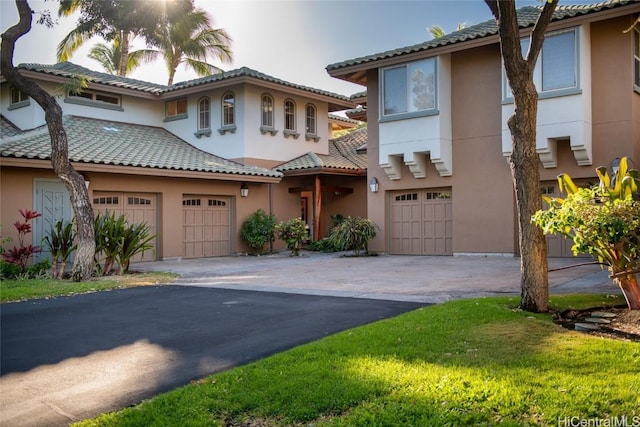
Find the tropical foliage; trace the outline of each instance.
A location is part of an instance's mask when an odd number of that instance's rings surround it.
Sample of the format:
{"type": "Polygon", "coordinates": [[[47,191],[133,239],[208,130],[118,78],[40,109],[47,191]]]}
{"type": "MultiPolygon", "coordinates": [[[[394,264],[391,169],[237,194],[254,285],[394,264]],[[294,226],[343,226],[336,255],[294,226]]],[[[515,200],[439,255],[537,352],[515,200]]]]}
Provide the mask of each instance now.
{"type": "Polygon", "coordinates": [[[13,224],[18,233],[18,246],[14,246],[6,250],[2,254],[3,260],[7,262],[15,265],[20,273],[24,272],[31,257],[36,253],[40,252],[41,248],[39,246],[31,244],[25,244],[25,239],[26,235],[32,232],[31,221],[36,218],[41,217],[41,213],[27,209],[23,210],[19,208],[19,212],[23,219],[22,221],[17,221],[13,224]]]}
{"type": "Polygon", "coordinates": [[[333,246],[341,250],[353,250],[356,256],[366,253],[368,248],[368,244],[376,235],[377,225],[369,219],[356,217],[347,216],[330,231],[329,240],[333,246]]]}
{"type": "MultiPolygon", "coordinates": [[[[119,73],[122,59],[121,36],[117,36],[110,44],[100,43],[96,44],[91,50],[88,57],[97,61],[107,73],[115,75],[119,73]]],[[[130,73],[144,63],[152,61],[156,55],[155,51],[147,49],[142,49],[129,52],[128,59],[125,68],[125,75],[130,73]]]]}
{"type": "Polygon", "coordinates": [[[299,217],[278,223],[275,228],[278,238],[284,241],[287,247],[291,252],[291,256],[299,256],[303,242],[308,241],[308,233],[305,222],[299,217]]]}
{"type": "Polygon", "coordinates": [[[567,173],[557,177],[561,190],[566,191],[567,195],[565,199],[544,197],[549,209],[538,211],[532,218],[533,222],[541,227],[546,234],[558,233],[574,240],[572,251],[576,254],[583,252],[595,256],[602,263],[608,266],[612,278],[619,286],[624,294],[630,309],[640,310],[640,289],[638,285],[637,274],[640,270],[640,202],[634,199],[640,183],[637,170],[629,170],[627,158],[623,158],[620,162],[619,169],[612,180],[605,167],[596,169],[600,181],[599,185],[592,188],[578,188],[567,173]]]}
{"type": "Polygon", "coordinates": [[[72,253],[76,250],[77,246],[74,242],[75,240],[75,233],[72,222],[64,222],[60,219],[51,229],[49,235],[44,237],[43,242],[45,246],[50,253],[52,260],[52,272],[53,278],[59,279],[64,277],[67,262],[72,253]]]}
{"type": "Polygon", "coordinates": [[[264,252],[264,248],[268,243],[272,243],[275,239],[275,228],[277,221],[275,215],[266,213],[263,209],[259,209],[248,217],[243,223],[241,227],[241,236],[254,253],[260,253],[264,252]]]}

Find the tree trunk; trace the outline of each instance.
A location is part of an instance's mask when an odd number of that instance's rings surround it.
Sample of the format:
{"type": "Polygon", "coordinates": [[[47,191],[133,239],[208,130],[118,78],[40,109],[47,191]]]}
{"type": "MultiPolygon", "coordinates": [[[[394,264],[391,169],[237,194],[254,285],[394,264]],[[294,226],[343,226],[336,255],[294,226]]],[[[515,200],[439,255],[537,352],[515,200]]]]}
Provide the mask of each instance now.
{"type": "Polygon", "coordinates": [[[87,280],[92,276],[94,267],[95,238],[94,217],[87,189],[84,183],[84,179],[73,167],[68,158],[68,142],[62,119],[62,109],[53,96],[49,94],[34,82],[22,76],[13,65],[13,56],[16,40],[30,31],[32,23],[32,12],[26,0],[16,0],[16,5],[20,18],[19,23],[6,30],[2,35],[2,44],[0,50],[0,62],[2,74],[11,85],[34,99],[45,112],[45,119],[48,126],[51,142],[51,161],[54,171],[69,191],[77,229],[77,251],[72,276],[75,281],[87,280]]]}
{"type": "Polygon", "coordinates": [[[130,41],[130,34],[128,30],[124,30],[120,33],[122,34],[121,39],[121,51],[119,68],[118,75],[124,77],[127,73],[127,67],[129,59],[130,41]]]}
{"type": "Polygon", "coordinates": [[[630,310],[640,310],[640,288],[636,274],[630,273],[626,273],[628,274],[623,274],[614,278],[614,282],[620,287],[627,302],[628,306],[630,310]]]}
{"type": "Polygon", "coordinates": [[[513,140],[510,163],[516,198],[518,213],[519,235],[519,243],[521,259],[521,308],[526,311],[537,312],[544,312],[548,310],[549,291],[548,282],[548,269],[546,241],[542,229],[531,221],[532,214],[543,208],[540,187],[539,161],[536,149],[536,119],[538,98],[536,88],[530,81],[516,103],[515,114],[507,121],[513,140]]]}

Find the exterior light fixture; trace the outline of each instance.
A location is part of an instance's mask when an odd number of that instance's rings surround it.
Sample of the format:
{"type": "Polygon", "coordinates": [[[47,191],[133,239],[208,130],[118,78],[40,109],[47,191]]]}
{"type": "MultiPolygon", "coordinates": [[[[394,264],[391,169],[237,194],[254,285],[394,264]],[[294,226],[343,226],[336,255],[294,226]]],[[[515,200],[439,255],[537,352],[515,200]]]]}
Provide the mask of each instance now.
{"type": "Polygon", "coordinates": [[[378,181],[375,177],[373,177],[369,184],[370,190],[373,193],[377,193],[379,189],[379,185],[378,181]]]}
{"type": "Polygon", "coordinates": [[[86,175],[82,174],[82,176],[84,179],[84,183],[87,190],[88,190],[90,185],[90,181],[88,177],[86,175]]]}
{"type": "Polygon", "coordinates": [[[240,193],[241,197],[247,197],[249,193],[249,189],[247,184],[243,182],[240,188],[240,193]]]}

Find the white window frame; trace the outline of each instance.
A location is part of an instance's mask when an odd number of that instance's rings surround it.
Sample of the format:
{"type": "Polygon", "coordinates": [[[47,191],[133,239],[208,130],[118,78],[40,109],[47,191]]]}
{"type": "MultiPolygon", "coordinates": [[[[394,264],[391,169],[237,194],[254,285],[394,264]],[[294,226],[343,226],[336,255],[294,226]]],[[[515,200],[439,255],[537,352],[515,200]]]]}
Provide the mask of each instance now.
{"type": "MultiPolygon", "coordinates": [[[[539,95],[540,99],[576,94],[581,93],[580,70],[580,57],[579,53],[580,47],[580,34],[579,27],[569,28],[550,32],[545,34],[545,39],[537,60],[534,70],[533,80],[539,95]],[[575,84],[571,86],[543,90],[544,77],[543,70],[543,57],[544,45],[549,37],[555,36],[569,33],[574,33],[574,72],[575,84]]],[[[503,79],[503,103],[509,103],[513,102],[513,95],[509,86],[503,63],[502,81],[503,79]]],[[[528,51],[529,41],[529,37],[521,38],[522,54],[524,58],[528,51]]]]}
{"type": "Polygon", "coordinates": [[[284,119],[284,128],[283,133],[285,138],[290,136],[296,139],[299,137],[299,133],[296,131],[297,127],[297,116],[296,111],[297,107],[294,99],[286,98],[283,105],[284,119]]]}
{"type": "Polygon", "coordinates": [[[182,97],[166,101],[165,106],[165,121],[168,121],[184,119],[188,117],[188,101],[186,97],[182,97]],[[181,111],[180,105],[184,106],[184,111],[181,111]]]}
{"type": "Polygon", "coordinates": [[[82,90],[81,92],[74,94],[70,94],[65,98],[64,102],[73,104],[108,109],[119,111],[125,111],[122,107],[122,100],[121,96],[116,94],[105,92],[90,90],[82,90]]]}
{"type": "Polygon", "coordinates": [[[439,113],[438,108],[438,57],[431,57],[417,61],[413,61],[408,63],[381,68],[379,72],[380,91],[379,96],[380,109],[379,114],[381,121],[402,119],[432,115],[436,115],[439,113]],[[433,69],[432,86],[433,84],[433,104],[423,108],[411,106],[412,95],[411,93],[412,89],[410,72],[412,68],[415,69],[421,65],[433,69]],[[393,112],[386,112],[385,107],[385,96],[386,92],[385,81],[385,74],[390,72],[401,73],[404,69],[404,87],[406,91],[404,98],[405,103],[404,110],[393,112]]]}
{"type": "Polygon", "coordinates": [[[267,93],[261,95],[260,109],[261,123],[260,130],[262,134],[268,133],[273,136],[276,135],[277,131],[274,124],[275,122],[275,106],[274,97],[267,93]]]}
{"type": "Polygon", "coordinates": [[[211,103],[209,97],[203,97],[198,100],[198,131],[209,130],[211,129],[211,103]],[[206,107],[202,105],[206,103],[206,107]]]}
{"type": "Polygon", "coordinates": [[[8,106],[8,110],[18,109],[30,105],[30,98],[22,91],[12,86],[10,88],[10,105],[8,106]]]}
{"type": "Polygon", "coordinates": [[[222,95],[221,100],[221,120],[222,126],[218,131],[221,135],[225,135],[228,132],[234,134],[237,128],[235,122],[235,114],[236,98],[234,92],[227,92],[222,95]]]}
{"type": "Polygon", "coordinates": [[[317,107],[313,104],[310,103],[305,106],[305,139],[308,141],[312,140],[318,142],[320,138],[317,134],[317,107]]]}

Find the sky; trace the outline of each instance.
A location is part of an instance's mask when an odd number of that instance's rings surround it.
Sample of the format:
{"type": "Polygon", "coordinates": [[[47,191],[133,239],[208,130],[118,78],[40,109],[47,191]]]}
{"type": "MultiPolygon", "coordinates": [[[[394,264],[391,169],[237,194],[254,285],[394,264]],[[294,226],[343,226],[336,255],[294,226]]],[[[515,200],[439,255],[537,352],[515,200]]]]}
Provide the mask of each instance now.
{"type": "MultiPolygon", "coordinates": [[[[213,63],[227,71],[245,66],[283,80],[348,96],[367,89],[361,86],[330,77],[325,69],[327,65],[424,42],[431,39],[428,27],[439,24],[447,33],[454,31],[458,24],[473,25],[493,18],[483,0],[233,0],[219,1],[209,0],[195,0],[195,6],[207,11],[212,18],[214,27],[225,29],[232,39],[233,63],[213,63]]],[[[51,29],[35,24],[30,32],[18,41],[13,64],[28,63],[55,64],[56,47],[60,40],[76,26],[77,17],[57,18],[57,25],[51,29]]],[[[141,66],[127,77],[163,84],[167,82],[168,74],[161,62],[141,66]]],[[[18,20],[13,0],[0,0],[0,27],[3,32],[18,20]]],[[[91,41],[71,58],[71,62],[98,71],[103,71],[99,63],[87,57],[90,47],[102,40],[91,41]]],[[[36,11],[50,10],[55,17],[58,3],[53,1],[29,0],[32,9],[36,11]]],[[[175,82],[197,78],[196,74],[180,67],[176,75],[175,82]]],[[[539,0],[518,0],[518,6],[540,4],[539,0]]],[[[561,0],[561,4],[590,3],[594,0],[561,0]]],[[[134,47],[143,48],[143,41],[135,40],[134,47]]]]}

